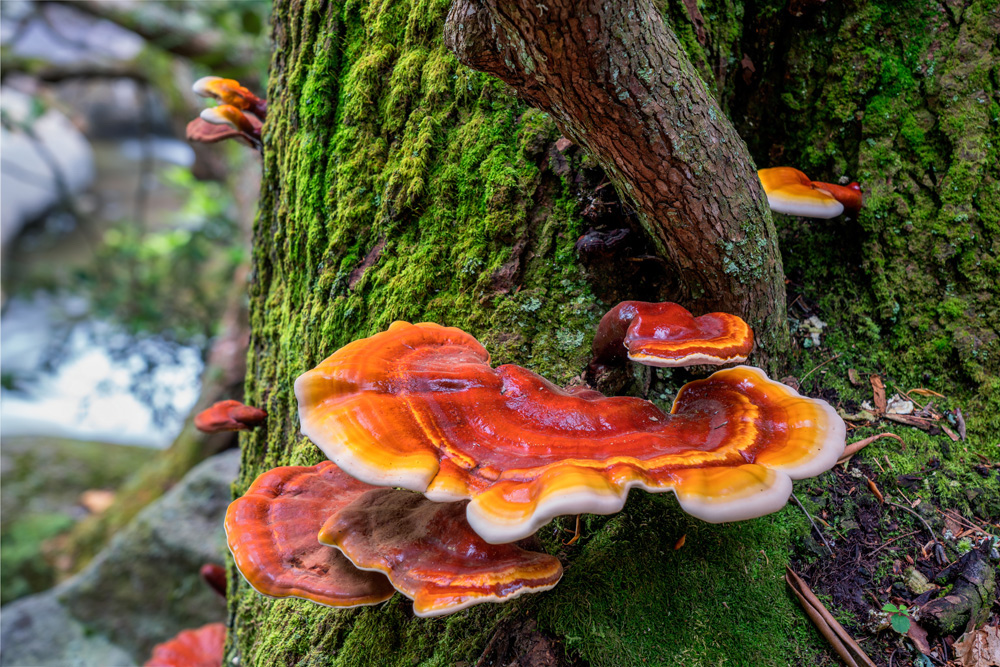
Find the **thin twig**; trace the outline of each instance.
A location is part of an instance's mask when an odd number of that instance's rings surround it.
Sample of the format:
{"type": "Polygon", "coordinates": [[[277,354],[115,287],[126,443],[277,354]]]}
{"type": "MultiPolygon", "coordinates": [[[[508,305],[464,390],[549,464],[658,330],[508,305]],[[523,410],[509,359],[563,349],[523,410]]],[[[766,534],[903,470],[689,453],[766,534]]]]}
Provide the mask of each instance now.
{"type": "Polygon", "coordinates": [[[816,524],[809,512],[807,511],[794,493],[792,493],[791,497],[807,517],[813,528],[820,537],[827,549],[831,557],[833,556],[833,552],[832,548],[822,532],[816,524]]]}
{"type": "Polygon", "coordinates": [[[852,456],[868,445],[879,439],[886,437],[894,438],[898,440],[905,446],[905,441],[898,435],[891,433],[880,433],[850,444],[845,448],[844,452],[836,463],[844,463],[852,456]]]}
{"type": "Polygon", "coordinates": [[[926,407],[921,404],[910,396],[906,391],[902,390],[899,386],[892,382],[892,386],[904,396],[922,410],[926,407]]]}
{"type": "Polygon", "coordinates": [[[940,542],[929,525],[920,514],[905,506],[894,503],[890,501],[886,500],[886,504],[899,508],[913,515],[921,522],[936,544],[940,542]]]}
{"type": "Polygon", "coordinates": [[[919,529],[903,535],[898,536],[889,540],[885,542],[880,546],[876,549],[868,554],[869,557],[873,556],[893,542],[900,539],[911,536],[919,532],[919,529]]]}
{"type": "Polygon", "coordinates": [[[802,378],[799,379],[800,386],[808,376],[823,366],[842,356],[843,353],[839,353],[818,365],[805,374],[802,378]]]}

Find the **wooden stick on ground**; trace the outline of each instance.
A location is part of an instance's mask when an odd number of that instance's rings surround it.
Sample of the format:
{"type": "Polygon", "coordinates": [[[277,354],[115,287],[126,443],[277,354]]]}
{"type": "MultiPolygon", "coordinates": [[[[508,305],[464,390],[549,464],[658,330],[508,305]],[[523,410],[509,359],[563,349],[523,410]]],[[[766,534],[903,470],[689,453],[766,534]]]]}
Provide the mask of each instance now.
{"type": "Polygon", "coordinates": [[[905,446],[905,441],[898,435],[890,433],[880,433],[850,444],[846,447],[843,454],[837,462],[838,464],[846,462],[852,456],[865,447],[878,439],[885,437],[889,437],[897,439],[905,446]]]}
{"type": "Polygon", "coordinates": [[[863,650],[823,605],[807,585],[790,567],[786,566],[786,581],[800,602],[806,613],[824,637],[847,665],[851,667],[877,667],[863,650]]]}

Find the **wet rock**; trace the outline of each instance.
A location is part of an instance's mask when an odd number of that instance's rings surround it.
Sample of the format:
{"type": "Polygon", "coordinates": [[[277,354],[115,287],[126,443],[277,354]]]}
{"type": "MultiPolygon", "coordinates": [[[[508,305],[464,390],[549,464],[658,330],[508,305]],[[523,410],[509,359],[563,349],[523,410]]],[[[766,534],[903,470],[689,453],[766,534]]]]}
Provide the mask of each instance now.
{"type": "Polygon", "coordinates": [[[11,120],[0,129],[0,140],[3,144],[4,156],[3,177],[0,181],[0,244],[5,249],[23,227],[60,201],[62,195],[80,192],[92,182],[95,174],[93,156],[90,144],[65,115],[52,108],[33,118],[33,103],[31,97],[5,86],[2,91],[3,113],[11,120]]]}
{"type": "Polygon", "coordinates": [[[53,589],[6,605],[0,618],[0,665],[99,665],[103,667],[140,664],[147,659],[154,645],[186,629],[225,619],[225,604],[200,578],[199,569],[204,562],[218,562],[224,557],[225,547],[222,519],[230,498],[230,485],[239,467],[239,452],[233,449],[201,463],[161,499],[144,509],[82,572],[53,589]]]}

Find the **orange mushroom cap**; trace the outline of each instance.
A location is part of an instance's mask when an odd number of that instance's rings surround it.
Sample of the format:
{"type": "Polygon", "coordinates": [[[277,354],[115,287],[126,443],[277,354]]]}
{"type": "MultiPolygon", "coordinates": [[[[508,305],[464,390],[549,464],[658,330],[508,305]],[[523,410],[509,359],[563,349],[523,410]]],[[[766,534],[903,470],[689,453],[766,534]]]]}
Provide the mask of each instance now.
{"type": "Polygon", "coordinates": [[[199,573],[202,579],[208,586],[222,597],[226,599],[227,580],[225,568],[215,563],[206,563],[200,568],[199,573]]]}
{"type": "Polygon", "coordinates": [[[249,111],[263,120],[266,114],[267,103],[237,81],[233,79],[227,79],[215,76],[207,76],[199,79],[192,86],[193,92],[202,97],[209,97],[218,100],[224,104],[233,106],[239,109],[249,111]]]}
{"type": "Polygon", "coordinates": [[[319,542],[338,548],[359,568],[378,571],[387,575],[395,588],[414,601],[414,613],[421,617],[444,615],[484,602],[504,602],[529,592],[539,592],[553,588],[562,576],[562,568],[558,559],[548,554],[524,550],[513,544],[488,544],[471,529],[466,519],[466,502],[440,503],[431,501],[421,495],[393,489],[372,489],[330,517],[319,532],[319,542]]]}
{"type": "Polygon", "coordinates": [[[668,416],[648,401],[628,397],[606,398],[587,393],[572,395],[526,369],[511,364],[491,369],[487,351],[468,333],[430,323],[395,322],[386,332],[349,344],[295,381],[302,431],[346,472],[373,485],[406,487],[439,502],[471,498],[466,514],[472,528],[489,543],[506,543],[528,536],[557,514],[606,513],[620,511],[629,488],[636,486],[654,492],[673,490],[685,510],[707,521],[718,522],[757,517],[781,508],[791,491],[790,478],[809,477],[831,468],[845,447],[845,424],[825,402],[801,397],[791,388],[769,380],[761,370],[740,365],[682,387],[668,416]]]}
{"type": "Polygon", "coordinates": [[[653,303],[637,301],[623,301],[613,308],[602,318],[593,342],[593,366],[623,361],[625,356],[641,364],[660,367],[680,367],[700,364],[718,365],[745,361],[753,346],[753,331],[740,317],[725,313],[709,313],[696,318],[686,309],[674,303],[653,303]]]}
{"type": "Polygon", "coordinates": [[[249,430],[263,423],[267,417],[266,411],[253,407],[247,406],[236,400],[225,400],[216,403],[196,415],[194,419],[194,425],[200,431],[207,433],[215,433],[229,431],[249,430]]]}
{"type": "Polygon", "coordinates": [[[831,184],[812,181],[802,172],[789,166],[758,170],[758,174],[772,210],[780,213],[815,218],[832,218],[843,213],[845,209],[856,213],[862,206],[862,196],[859,184],[853,183],[845,187],[831,184]]]}
{"type": "Polygon", "coordinates": [[[155,645],[151,658],[145,663],[145,667],[221,667],[224,657],[224,648],[226,636],[226,626],[222,623],[211,623],[196,629],[184,630],[171,640],[155,645]]]}
{"type": "Polygon", "coordinates": [[[394,591],[388,579],[381,574],[359,570],[339,552],[318,542],[317,534],[326,519],[339,508],[349,503],[372,487],[351,477],[328,461],[312,467],[281,467],[265,472],[256,479],[245,494],[229,505],[225,520],[227,540],[238,569],[251,586],[260,593],[274,597],[296,597],[335,607],[350,607],[376,604],[391,597],[394,591]]]}
{"type": "Polygon", "coordinates": [[[228,126],[239,131],[245,136],[260,139],[260,125],[255,124],[237,107],[223,104],[215,107],[203,109],[199,116],[208,123],[228,126]]]}

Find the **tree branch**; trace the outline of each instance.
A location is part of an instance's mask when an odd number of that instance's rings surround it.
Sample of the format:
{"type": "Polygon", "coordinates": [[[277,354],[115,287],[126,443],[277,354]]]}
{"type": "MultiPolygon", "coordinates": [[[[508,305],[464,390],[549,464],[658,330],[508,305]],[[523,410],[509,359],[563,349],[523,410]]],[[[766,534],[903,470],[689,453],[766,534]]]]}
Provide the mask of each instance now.
{"type": "Polygon", "coordinates": [[[724,309],[749,318],[764,348],[782,346],[787,340],[783,275],[768,206],[747,148],[710,94],[651,0],[633,0],[609,3],[562,0],[455,0],[446,21],[445,42],[465,65],[499,76],[530,103],[551,114],[566,136],[583,146],[602,165],[620,193],[632,203],[661,255],[671,263],[679,289],[676,298],[700,308],[724,309]]]}
{"type": "Polygon", "coordinates": [[[224,32],[213,30],[194,30],[177,14],[160,5],[152,3],[125,3],[102,0],[42,0],[42,4],[53,4],[64,5],[98,18],[110,21],[137,34],[156,46],[170,53],[197,61],[217,68],[242,67],[253,61],[253,52],[246,45],[227,37],[224,32]]]}

